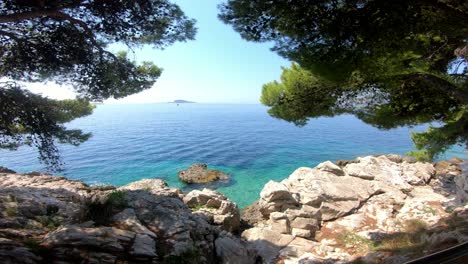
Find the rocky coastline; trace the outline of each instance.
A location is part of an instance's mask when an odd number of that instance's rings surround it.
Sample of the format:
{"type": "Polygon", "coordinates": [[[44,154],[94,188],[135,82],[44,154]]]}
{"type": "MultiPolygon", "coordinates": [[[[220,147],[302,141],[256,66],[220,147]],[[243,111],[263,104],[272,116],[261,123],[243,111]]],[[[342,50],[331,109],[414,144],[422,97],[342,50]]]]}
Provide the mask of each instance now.
{"type": "Polygon", "coordinates": [[[333,163],[326,161],[313,168],[300,168],[281,182],[270,181],[264,187],[257,202],[241,211],[236,204],[217,191],[206,189],[185,193],[169,186],[160,179],[144,179],[121,187],[105,186],[91,186],[62,177],[38,173],[19,174],[5,168],[0,169],[0,263],[244,263],[401,263],[458,244],[468,241],[468,176],[465,162],[461,160],[442,161],[434,164],[417,162],[395,155],[364,156],[353,161],[333,163]]]}

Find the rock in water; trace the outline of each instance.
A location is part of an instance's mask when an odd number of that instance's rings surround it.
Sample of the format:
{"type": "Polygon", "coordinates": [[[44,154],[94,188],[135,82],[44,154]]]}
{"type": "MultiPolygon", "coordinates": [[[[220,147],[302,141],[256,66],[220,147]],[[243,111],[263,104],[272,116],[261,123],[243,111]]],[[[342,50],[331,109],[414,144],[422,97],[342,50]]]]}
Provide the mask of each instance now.
{"type": "Polygon", "coordinates": [[[16,173],[16,172],[12,170],[2,166],[0,166],[0,173],[16,173]]]}
{"type": "Polygon", "coordinates": [[[221,179],[223,180],[227,180],[228,176],[222,172],[218,170],[211,169],[207,169],[207,164],[202,164],[196,163],[198,164],[193,164],[190,168],[178,172],[178,175],[181,180],[187,183],[206,183],[221,179]]]}

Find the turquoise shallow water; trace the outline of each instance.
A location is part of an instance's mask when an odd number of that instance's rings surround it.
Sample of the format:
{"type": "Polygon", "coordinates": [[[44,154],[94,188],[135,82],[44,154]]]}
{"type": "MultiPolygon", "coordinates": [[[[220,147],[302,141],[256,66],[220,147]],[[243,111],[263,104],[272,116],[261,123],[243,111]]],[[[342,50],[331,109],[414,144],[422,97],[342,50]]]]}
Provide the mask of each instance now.
{"type": "MultiPolygon", "coordinates": [[[[299,128],[289,123],[269,117],[264,106],[256,105],[180,104],[143,104],[141,105],[99,105],[91,116],[71,122],[68,127],[83,129],[94,134],[90,140],[78,147],[62,146],[62,155],[65,162],[63,174],[69,178],[82,180],[90,184],[105,184],[122,185],[143,178],[162,178],[170,185],[186,190],[205,187],[214,188],[228,196],[243,207],[257,199],[264,184],[270,180],[280,180],[285,178],[297,168],[303,166],[312,167],[325,160],[352,159],[359,156],[381,153],[390,153],[403,154],[413,147],[409,137],[410,130],[421,131],[426,127],[400,128],[387,131],[379,130],[365,124],[352,116],[346,115],[330,118],[312,119],[307,126],[299,128]],[[228,183],[192,186],[187,186],[178,180],[177,172],[196,162],[207,163],[209,167],[219,169],[229,174],[232,178],[228,183]]],[[[41,169],[42,165],[38,162],[34,150],[22,148],[18,151],[0,151],[0,165],[22,172],[41,169]]],[[[455,156],[467,158],[462,147],[455,147],[440,158],[449,158],[455,156]]]]}

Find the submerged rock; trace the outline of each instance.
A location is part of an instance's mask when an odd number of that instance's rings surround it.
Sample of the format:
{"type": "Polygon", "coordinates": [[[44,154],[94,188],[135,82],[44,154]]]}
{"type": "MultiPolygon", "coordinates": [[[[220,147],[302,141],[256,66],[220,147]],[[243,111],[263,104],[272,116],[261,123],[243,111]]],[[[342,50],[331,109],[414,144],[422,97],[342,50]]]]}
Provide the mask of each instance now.
{"type": "Polygon", "coordinates": [[[187,183],[206,183],[218,180],[229,180],[228,176],[221,171],[212,169],[208,169],[206,164],[196,163],[198,164],[193,164],[190,168],[178,172],[178,175],[181,180],[187,183]]]}

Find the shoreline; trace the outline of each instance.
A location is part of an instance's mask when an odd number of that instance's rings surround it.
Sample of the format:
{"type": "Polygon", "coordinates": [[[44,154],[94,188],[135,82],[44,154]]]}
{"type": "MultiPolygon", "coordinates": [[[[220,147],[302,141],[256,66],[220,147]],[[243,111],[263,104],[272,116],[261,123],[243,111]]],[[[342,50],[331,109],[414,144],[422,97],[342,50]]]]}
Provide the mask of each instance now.
{"type": "Polygon", "coordinates": [[[43,263],[49,261],[62,261],[66,263],[107,259],[112,263],[116,261],[133,261],[137,263],[183,261],[187,263],[253,263],[261,259],[262,263],[312,261],[323,263],[332,260],[344,263],[355,261],[370,262],[379,260],[404,262],[419,256],[416,252],[389,249],[389,239],[409,239],[426,255],[441,247],[468,241],[468,237],[463,233],[468,223],[468,183],[464,161],[458,160],[438,162],[434,164],[414,162],[397,155],[361,157],[354,161],[324,162],[313,168],[299,168],[281,182],[270,181],[264,187],[257,202],[241,211],[236,204],[219,192],[207,189],[183,192],[158,179],[144,179],[120,187],[108,186],[90,186],[82,182],[38,173],[22,174],[0,173],[0,260],[21,263],[43,263]],[[413,237],[413,232],[426,235],[413,237]],[[386,234],[374,238],[375,233],[386,234]]]}

